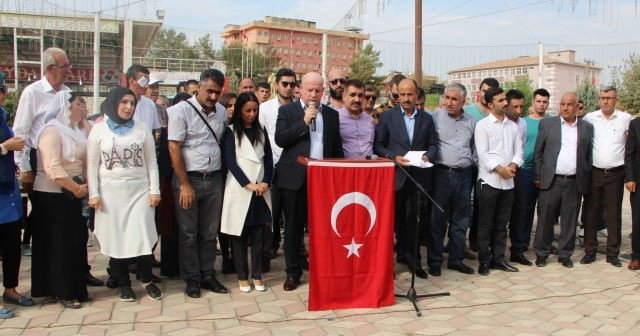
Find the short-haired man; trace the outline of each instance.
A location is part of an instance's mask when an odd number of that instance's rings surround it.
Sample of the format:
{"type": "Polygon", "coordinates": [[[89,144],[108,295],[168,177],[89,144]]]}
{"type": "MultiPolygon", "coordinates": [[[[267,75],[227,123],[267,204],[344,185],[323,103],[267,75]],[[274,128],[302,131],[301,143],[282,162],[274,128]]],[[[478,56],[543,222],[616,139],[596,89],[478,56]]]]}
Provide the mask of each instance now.
{"type": "Polygon", "coordinates": [[[251,78],[242,78],[238,84],[238,94],[245,92],[255,92],[256,88],[256,86],[255,81],[251,78]]]}
{"type": "Polygon", "coordinates": [[[300,101],[290,103],[279,108],[275,134],[276,144],[284,149],[276,167],[276,179],[274,183],[282,190],[282,202],[285,219],[285,244],[284,248],[287,277],[283,285],[285,291],[293,291],[299,286],[302,273],[302,263],[300,253],[304,236],[304,224],[307,219],[307,193],[306,168],[297,162],[298,156],[320,159],[324,157],[341,158],[343,154],[339,130],[339,117],[337,111],[326,105],[320,105],[324,92],[324,81],[321,75],[315,72],[309,72],[302,77],[300,101]]]}
{"type": "MultiPolygon", "coordinates": [[[[422,182],[425,189],[431,190],[431,169],[411,167],[408,160],[404,157],[409,151],[424,151],[423,160],[430,163],[437,154],[437,135],[431,115],[416,108],[415,104],[417,96],[417,83],[411,79],[404,79],[397,85],[399,105],[388,111],[380,114],[380,120],[376,130],[374,145],[374,150],[377,155],[394,160],[398,165],[402,165],[413,177],[422,182]]],[[[396,169],[395,176],[395,207],[396,261],[408,264],[410,271],[420,278],[428,278],[427,274],[420,265],[420,253],[414,254],[414,247],[418,238],[415,233],[417,224],[417,188],[400,169],[396,169]]]]}
{"type": "Polygon", "coordinates": [[[376,101],[378,97],[378,91],[375,86],[369,84],[365,86],[363,105],[363,108],[364,112],[370,115],[374,112],[374,109],[376,101]]]}
{"type": "Polygon", "coordinates": [[[256,91],[256,95],[260,104],[264,103],[265,102],[270,99],[271,93],[271,89],[269,83],[265,82],[259,82],[257,85],[256,91]]]}
{"type": "Polygon", "coordinates": [[[478,179],[475,189],[478,195],[479,207],[479,221],[477,237],[479,265],[478,273],[485,276],[489,274],[490,268],[510,272],[517,272],[518,269],[508,264],[505,260],[504,255],[507,237],[507,226],[511,212],[513,200],[514,177],[518,168],[523,163],[522,154],[522,144],[517,125],[504,115],[507,108],[506,93],[500,88],[489,88],[485,93],[485,100],[490,112],[488,116],[477,123],[474,134],[476,148],[478,155],[478,179]]]}
{"type": "Polygon", "coordinates": [[[339,109],[340,131],[342,142],[342,146],[345,158],[358,159],[364,159],[373,155],[373,145],[375,130],[372,117],[368,114],[364,112],[362,107],[364,102],[364,84],[358,80],[347,80],[344,85],[344,91],[342,95],[343,101],[343,107],[339,109]]]}
{"type": "Polygon", "coordinates": [[[593,168],[591,176],[591,186],[586,198],[584,211],[587,210],[587,220],[584,226],[584,236],[585,255],[579,263],[588,264],[595,261],[598,244],[597,239],[597,223],[600,217],[602,199],[605,199],[606,226],[608,234],[606,244],[606,261],[615,267],[621,267],[621,263],[618,257],[621,243],[621,209],[624,190],[625,168],[625,148],[627,133],[631,119],[630,114],[615,109],[617,98],[617,90],[612,87],[605,87],[600,90],[599,101],[601,109],[587,114],[584,119],[594,126],[593,149],[593,168]]]}
{"type": "Polygon", "coordinates": [[[189,79],[191,80],[187,80],[184,85],[184,91],[193,96],[194,95],[198,92],[199,88],[199,83],[198,81],[194,79],[189,79]]]}
{"type": "Polygon", "coordinates": [[[150,73],[147,67],[137,64],[135,64],[130,66],[126,73],[127,86],[136,96],[137,102],[133,119],[135,121],[144,123],[152,133],[157,135],[161,127],[156,108],[155,102],[144,96],[150,81],[150,73]]]}
{"type": "MultiPolygon", "coordinates": [[[[280,68],[275,75],[276,93],[275,97],[264,103],[260,104],[258,117],[261,125],[266,128],[271,147],[274,168],[278,162],[282,153],[282,148],[276,144],[275,139],[276,126],[279,107],[291,103],[293,96],[293,91],[296,81],[296,74],[291,68],[280,68]]],[[[273,219],[272,222],[272,230],[264,230],[265,234],[263,237],[264,246],[262,271],[267,273],[270,269],[270,259],[276,257],[281,241],[280,228],[280,224],[282,217],[282,208],[281,193],[278,185],[272,184],[271,188],[272,208],[273,219]]],[[[274,180],[277,179],[274,174],[274,180]]]]}
{"type": "Polygon", "coordinates": [[[438,137],[437,143],[438,149],[435,159],[433,196],[435,202],[441,206],[449,209],[447,218],[437,209],[432,209],[430,226],[428,234],[429,240],[427,244],[429,273],[434,276],[440,276],[443,259],[443,245],[445,221],[449,223],[449,247],[448,268],[467,274],[473,274],[475,270],[463,263],[466,233],[470,225],[471,209],[471,189],[473,184],[472,175],[472,167],[477,164],[477,156],[474,141],[474,132],[476,120],[464,112],[463,108],[466,98],[466,88],[460,84],[455,83],[445,86],[443,98],[443,105],[445,109],[436,111],[432,115],[438,137]]]}
{"type": "Polygon", "coordinates": [[[347,80],[347,76],[344,70],[334,68],[329,71],[327,75],[327,81],[329,88],[329,99],[327,105],[337,110],[341,109],[343,106],[343,101],[344,85],[347,80]]]}
{"type": "Polygon", "coordinates": [[[418,87],[418,93],[416,101],[416,108],[419,110],[425,110],[425,106],[426,96],[425,90],[421,87],[418,87]]]}
{"type": "Polygon", "coordinates": [[[592,162],[592,148],[593,126],[587,122],[576,117],[578,100],[575,92],[568,92],[562,96],[560,104],[560,116],[548,118],[541,120],[535,146],[535,171],[534,180],[540,189],[538,211],[538,222],[534,239],[533,249],[536,255],[536,266],[544,267],[551,250],[551,244],[554,238],[554,224],[560,222],[560,233],[558,237],[558,262],[567,268],[573,268],[573,263],[571,259],[575,246],[576,224],[581,194],[589,193],[589,187],[592,162]]]}
{"type": "Polygon", "coordinates": [[[168,109],[169,123],[168,130],[169,152],[174,172],[173,186],[176,203],[176,217],[178,224],[180,273],[186,284],[186,295],[193,298],[200,298],[200,288],[208,289],[218,293],[226,293],[227,289],[215,279],[214,264],[216,256],[216,237],[220,224],[224,179],[220,141],[227,126],[227,118],[225,108],[217,102],[223,88],[225,79],[223,74],[215,69],[207,69],[201,73],[198,94],[168,109]]]}
{"type": "Polygon", "coordinates": [[[387,103],[378,107],[376,110],[379,114],[386,111],[391,109],[397,106],[399,102],[398,86],[401,81],[407,77],[401,74],[396,74],[391,78],[390,82],[386,85],[387,91],[387,103]]]}
{"type": "Polygon", "coordinates": [[[486,91],[490,88],[497,88],[500,86],[498,81],[494,78],[488,77],[482,80],[479,87],[479,95],[476,102],[465,107],[465,112],[469,114],[473,117],[478,121],[482,119],[487,116],[490,112],[490,108],[488,107],[488,103],[485,99],[485,95],[486,91]]]}

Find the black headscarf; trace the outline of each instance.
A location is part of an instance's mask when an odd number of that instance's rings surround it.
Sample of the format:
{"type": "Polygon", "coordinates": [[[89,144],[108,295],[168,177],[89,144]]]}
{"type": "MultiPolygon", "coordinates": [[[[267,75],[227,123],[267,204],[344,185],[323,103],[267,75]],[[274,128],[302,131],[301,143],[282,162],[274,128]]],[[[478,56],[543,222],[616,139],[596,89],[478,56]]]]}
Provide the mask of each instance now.
{"type": "Polygon", "coordinates": [[[120,125],[127,123],[129,120],[120,117],[117,112],[119,104],[122,98],[126,95],[131,95],[134,97],[134,101],[137,105],[137,100],[134,93],[130,89],[123,87],[118,86],[112,89],[109,93],[107,97],[102,103],[100,107],[100,111],[104,114],[111,120],[115,122],[120,125]]]}

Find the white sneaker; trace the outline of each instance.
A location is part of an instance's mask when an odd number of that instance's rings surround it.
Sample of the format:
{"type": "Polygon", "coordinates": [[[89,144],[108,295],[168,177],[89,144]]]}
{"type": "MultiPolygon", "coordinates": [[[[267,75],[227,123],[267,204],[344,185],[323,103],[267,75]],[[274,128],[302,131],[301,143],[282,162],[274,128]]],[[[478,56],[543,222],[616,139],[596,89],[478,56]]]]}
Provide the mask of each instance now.
{"type": "Polygon", "coordinates": [[[607,228],[605,228],[603,229],[598,231],[597,235],[600,237],[606,237],[608,236],[608,232],[607,228]]]}
{"type": "Polygon", "coordinates": [[[262,280],[254,279],[253,280],[254,286],[256,290],[257,291],[262,292],[266,291],[266,288],[262,280]]]}
{"type": "Polygon", "coordinates": [[[248,293],[251,291],[251,285],[250,285],[248,280],[239,280],[239,288],[241,292],[248,293]]]}

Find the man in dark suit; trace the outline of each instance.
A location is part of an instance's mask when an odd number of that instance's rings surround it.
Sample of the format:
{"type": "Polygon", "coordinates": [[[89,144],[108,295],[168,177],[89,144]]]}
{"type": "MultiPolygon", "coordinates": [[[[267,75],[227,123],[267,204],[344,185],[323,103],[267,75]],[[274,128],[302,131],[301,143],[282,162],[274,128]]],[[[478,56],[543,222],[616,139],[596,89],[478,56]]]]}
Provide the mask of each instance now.
{"type": "Polygon", "coordinates": [[[631,196],[632,224],[632,248],[631,261],[628,267],[631,271],[640,269],[640,195],[638,187],[640,183],[640,118],[635,118],[630,122],[625,149],[625,185],[631,196]]]}
{"type": "Polygon", "coordinates": [[[339,117],[337,111],[325,105],[319,104],[324,92],[324,81],[320,74],[313,72],[303,75],[301,85],[301,100],[279,107],[275,133],[275,140],[277,145],[283,148],[283,152],[276,166],[276,175],[274,183],[282,190],[282,204],[285,220],[285,241],[284,248],[287,277],[283,286],[285,291],[295,290],[299,285],[302,272],[301,257],[300,253],[304,236],[304,225],[307,220],[307,198],[306,167],[296,161],[299,156],[312,159],[335,158],[343,157],[343,153],[339,129],[339,117]]]}
{"type": "MultiPolygon", "coordinates": [[[[376,130],[374,150],[377,155],[392,159],[398,164],[402,166],[427,189],[431,188],[431,169],[410,167],[409,162],[404,156],[410,151],[424,151],[423,160],[429,162],[437,154],[437,136],[432,117],[424,111],[416,109],[417,85],[413,79],[402,79],[398,85],[398,90],[400,105],[380,114],[380,120],[376,130]]],[[[427,273],[421,268],[419,253],[416,257],[416,265],[413,264],[414,256],[414,247],[417,239],[416,232],[417,220],[416,216],[417,200],[417,189],[413,182],[407,180],[405,173],[396,168],[395,177],[395,224],[397,260],[407,262],[411,271],[421,278],[427,278],[427,273]]]]}
{"type": "Polygon", "coordinates": [[[578,214],[578,206],[582,195],[589,192],[592,161],[592,149],[593,127],[590,123],[576,117],[578,109],[578,101],[576,93],[570,92],[563,95],[560,104],[560,116],[543,119],[540,124],[535,146],[534,157],[535,166],[534,177],[534,184],[540,188],[537,227],[533,247],[536,257],[536,266],[541,267],[546,266],[546,261],[550,253],[550,249],[554,236],[554,225],[560,215],[560,234],[558,240],[558,260],[564,267],[573,268],[573,263],[570,258],[575,248],[576,223],[578,214]]]}

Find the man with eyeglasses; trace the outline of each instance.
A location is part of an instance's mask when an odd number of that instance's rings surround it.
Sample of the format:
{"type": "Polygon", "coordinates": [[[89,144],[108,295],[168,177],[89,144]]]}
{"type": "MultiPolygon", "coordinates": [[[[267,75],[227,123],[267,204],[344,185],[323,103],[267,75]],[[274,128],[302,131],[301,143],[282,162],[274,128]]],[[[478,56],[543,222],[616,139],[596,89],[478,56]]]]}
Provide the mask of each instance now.
{"type": "MultiPolygon", "coordinates": [[[[276,144],[275,139],[276,123],[280,106],[286,105],[292,101],[293,97],[293,92],[296,81],[295,72],[289,68],[280,68],[275,75],[276,90],[276,94],[274,98],[259,105],[259,120],[261,125],[266,128],[271,147],[274,169],[282,153],[282,148],[276,144]]],[[[264,244],[262,272],[268,272],[270,269],[270,259],[276,257],[281,242],[280,227],[282,218],[281,197],[281,191],[277,185],[272,184],[271,188],[273,223],[273,230],[264,230],[263,240],[264,244]]]]}
{"type": "Polygon", "coordinates": [[[375,86],[369,84],[365,86],[364,97],[364,99],[362,107],[364,112],[370,115],[372,115],[374,111],[375,104],[377,100],[378,96],[378,91],[375,86]]]}
{"type": "Polygon", "coordinates": [[[134,65],[130,66],[126,73],[127,86],[136,96],[137,102],[133,119],[134,121],[144,123],[154,135],[157,141],[161,126],[157,111],[155,102],[145,96],[148,87],[150,83],[150,73],[147,67],[135,63],[134,65]]]}
{"type": "Polygon", "coordinates": [[[344,85],[345,91],[343,95],[344,107],[338,110],[340,125],[340,133],[342,140],[342,146],[345,158],[354,159],[364,159],[373,155],[373,144],[375,132],[374,124],[372,118],[369,114],[363,112],[363,105],[365,96],[364,89],[364,84],[358,80],[347,80],[344,85]]]}
{"type": "Polygon", "coordinates": [[[344,85],[347,80],[346,73],[340,69],[335,68],[330,70],[327,76],[329,85],[329,100],[327,105],[337,110],[341,109],[344,105],[343,98],[344,89],[344,85]]]}
{"type": "Polygon", "coordinates": [[[387,98],[387,103],[378,107],[375,111],[379,114],[391,109],[397,106],[399,102],[398,86],[401,81],[407,77],[401,74],[395,74],[392,78],[388,85],[387,98]]]}

